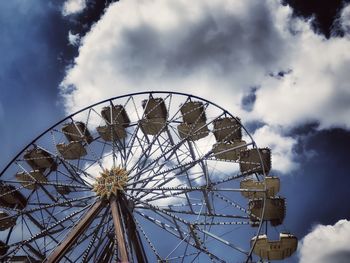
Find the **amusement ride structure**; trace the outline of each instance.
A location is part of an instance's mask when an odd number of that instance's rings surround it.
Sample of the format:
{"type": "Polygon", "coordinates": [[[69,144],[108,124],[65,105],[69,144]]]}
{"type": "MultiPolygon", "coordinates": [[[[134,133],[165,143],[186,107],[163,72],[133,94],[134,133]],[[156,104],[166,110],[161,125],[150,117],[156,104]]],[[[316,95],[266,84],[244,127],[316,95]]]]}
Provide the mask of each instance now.
{"type": "Polygon", "coordinates": [[[112,98],[87,107],[65,118],[37,137],[16,156],[0,174],[0,262],[199,262],[261,262],[286,259],[297,249],[297,238],[291,234],[281,230],[287,207],[285,198],[279,196],[280,182],[278,177],[270,175],[271,165],[271,153],[269,148],[259,148],[239,119],[221,107],[202,98],[177,92],[141,92],[112,98]]]}

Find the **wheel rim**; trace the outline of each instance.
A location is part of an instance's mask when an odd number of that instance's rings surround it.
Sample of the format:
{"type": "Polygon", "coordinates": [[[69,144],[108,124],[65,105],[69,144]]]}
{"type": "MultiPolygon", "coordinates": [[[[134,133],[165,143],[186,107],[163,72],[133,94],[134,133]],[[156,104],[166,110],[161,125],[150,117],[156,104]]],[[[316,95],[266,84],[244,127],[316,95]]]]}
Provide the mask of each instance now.
{"type": "MultiPolygon", "coordinates": [[[[1,183],[15,187],[26,199],[26,206],[22,208],[2,205],[2,209],[8,212],[8,218],[16,219],[16,225],[3,231],[6,237],[3,241],[9,249],[2,257],[8,259],[21,255],[42,261],[51,259],[75,230],[79,230],[72,245],[64,247],[64,256],[58,259],[65,261],[92,261],[101,258],[107,262],[125,257],[132,262],[139,262],[143,258],[152,262],[158,261],[185,262],[211,260],[220,262],[249,260],[254,246],[249,245],[250,238],[260,233],[263,221],[261,216],[252,214],[247,207],[247,201],[242,195],[239,183],[243,179],[252,177],[264,182],[265,174],[263,160],[253,139],[237,118],[219,106],[204,99],[187,94],[170,92],[141,92],[109,99],[87,107],[67,117],[54,125],[40,135],[19,153],[1,173],[1,183]],[[227,161],[217,158],[218,154],[213,152],[213,145],[217,142],[214,132],[214,121],[222,117],[232,118],[237,121],[243,133],[244,147],[256,150],[259,156],[262,173],[240,173],[240,161],[227,161]],[[202,102],[206,116],[205,124],[208,128],[208,135],[197,140],[179,136],[178,126],[185,120],[179,106],[190,101],[202,102]],[[101,114],[102,107],[122,105],[129,116],[130,122],[125,128],[126,138],[111,138],[112,142],[105,141],[96,129],[110,123],[101,114]],[[101,198],[93,189],[93,185],[103,170],[109,170],[119,166],[127,172],[126,183],[110,196],[101,198]],[[166,122],[158,132],[142,130],[142,122],[145,118],[145,110],[141,102],[153,98],[162,98],[167,112],[166,122]],[[92,138],[84,134],[84,127],[81,133],[81,143],[87,154],[75,159],[70,159],[67,149],[59,151],[57,145],[62,142],[67,144],[67,136],[75,134],[61,132],[64,125],[73,123],[76,128],[78,122],[82,122],[92,138]],[[33,168],[25,157],[26,152],[35,148],[48,152],[55,165],[49,163],[43,171],[38,171],[44,178],[32,172],[33,168]],[[119,214],[118,219],[121,226],[122,236],[115,234],[115,208],[119,214]],[[78,224],[88,217],[89,213],[93,213],[86,229],[78,224]],[[257,227],[251,227],[252,216],[257,227]],[[14,176],[22,172],[21,180],[14,176]],[[102,206],[95,205],[103,199],[102,206]],[[125,237],[125,242],[120,242],[120,237],[125,237]],[[123,249],[119,243],[125,244],[123,249]]],[[[261,214],[265,212],[265,196],[263,196],[261,214]]],[[[78,147],[71,147],[75,152],[83,151],[78,147]]],[[[50,158],[38,157],[39,161],[46,161],[50,158]]],[[[6,190],[2,196],[9,195],[10,190],[6,190]]],[[[111,131],[112,137],[120,135],[111,131]]],[[[28,161],[37,161],[34,156],[28,161]]],[[[207,133],[196,127],[201,133],[207,133]]],[[[244,149],[241,145],[236,149],[244,149]]],[[[113,131],[114,126],[108,127],[113,131]]]]}

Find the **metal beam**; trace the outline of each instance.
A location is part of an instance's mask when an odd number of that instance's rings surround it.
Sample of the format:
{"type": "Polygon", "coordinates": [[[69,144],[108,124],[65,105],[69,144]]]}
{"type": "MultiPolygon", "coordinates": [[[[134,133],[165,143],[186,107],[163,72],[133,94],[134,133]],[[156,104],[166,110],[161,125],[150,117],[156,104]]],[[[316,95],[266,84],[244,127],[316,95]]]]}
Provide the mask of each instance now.
{"type": "Polygon", "coordinates": [[[41,252],[36,249],[31,245],[30,245],[28,242],[25,246],[36,256],[41,260],[43,260],[45,257],[41,252]]]}
{"type": "Polygon", "coordinates": [[[109,241],[107,241],[104,248],[101,252],[96,262],[103,263],[107,263],[111,260],[113,256],[114,240],[112,240],[109,238],[108,237],[109,241]]]}
{"type": "Polygon", "coordinates": [[[148,263],[148,262],[144,248],[142,244],[141,238],[137,229],[134,217],[133,217],[132,213],[128,207],[127,204],[128,201],[124,195],[119,195],[119,200],[121,200],[121,204],[122,214],[124,218],[124,222],[126,222],[127,233],[130,241],[132,244],[132,246],[136,255],[137,261],[139,263],[148,263]]]}
{"type": "Polygon", "coordinates": [[[96,201],[96,202],[87,212],[77,225],[71,230],[65,240],[57,247],[56,248],[47,259],[45,262],[50,263],[54,263],[58,262],[64,257],[66,253],[72,246],[82,233],[85,231],[95,218],[96,216],[101,210],[104,206],[104,202],[100,199],[96,201]]]}
{"type": "Polygon", "coordinates": [[[121,262],[129,262],[127,253],[125,240],[123,230],[120,213],[120,205],[117,201],[115,196],[110,197],[110,205],[112,213],[113,220],[117,242],[118,250],[120,257],[121,262]]]}

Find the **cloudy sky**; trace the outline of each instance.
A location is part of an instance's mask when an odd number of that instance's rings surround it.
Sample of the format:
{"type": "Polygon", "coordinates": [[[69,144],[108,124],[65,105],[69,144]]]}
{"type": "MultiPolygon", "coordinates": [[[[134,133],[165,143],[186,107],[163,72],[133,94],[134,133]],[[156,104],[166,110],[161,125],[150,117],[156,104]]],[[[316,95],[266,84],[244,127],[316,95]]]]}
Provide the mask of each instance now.
{"type": "Polygon", "coordinates": [[[132,92],[148,90],[166,90],[181,91],[201,96],[215,102],[241,118],[259,145],[272,147],[274,174],[282,177],[282,193],[288,200],[285,227],[301,239],[298,252],[289,262],[346,262],[350,254],[350,210],[347,204],[350,181],[350,74],[350,1],[335,0],[331,1],[273,0],[191,0],[127,0],[118,2],[87,0],[40,0],[34,1],[12,0],[0,2],[0,158],[0,169],[4,168],[14,155],[40,133],[66,115],[99,100],[132,92]]]}

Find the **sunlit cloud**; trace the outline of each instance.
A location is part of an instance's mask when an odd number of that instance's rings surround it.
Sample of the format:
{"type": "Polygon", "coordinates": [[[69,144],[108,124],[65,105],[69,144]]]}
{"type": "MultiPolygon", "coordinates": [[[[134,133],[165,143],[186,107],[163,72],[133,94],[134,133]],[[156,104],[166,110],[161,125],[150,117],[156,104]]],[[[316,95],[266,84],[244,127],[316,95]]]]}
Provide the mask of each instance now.
{"type": "MultiPolygon", "coordinates": [[[[292,17],[291,9],[274,0],[258,1],[228,1],[224,0],[208,1],[155,1],[147,2],[132,0],[111,4],[102,17],[92,28],[81,41],[78,56],[61,84],[61,91],[67,112],[73,112],[96,101],[119,95],[142,90],[168,90],[181,91],[205,97],[219,104],[246,122],[261,122],[267,126],[259,132],[269,133],[268,139],[259,139],[263,143],[267,140],[274,145],[274,167],[277,171],[288,173],[297,166],[293,157],[296,140],[286,135],[288,130],[311,122],[319,123],[319,130],[334,127],[350,128],[348,123],[350,95],[348,70],[350,66],[349,44],[347,39],[338,37],[327,40],[313,32],[308,21],[292,17]],[[254,90],[253,100],[247,102],[247,92],[254,90]]],[[[345,26],[347,20],[343,18],[342,22],[345,26]]],[[[346,17],[344,10],[342,17],[346,17]]]]}
{"type": "Polygon", "coordinates": [[[64,4],[63,6],[62,13],[65,16],[74,14],[82,12],[86,6],[86,0],[67,0],[64,4]]]}
{"type": "Polygon", "coordinates": [[[77,46],[79,45],[80,38],[79,34],[73,34],[70,30],[68,33],[68,41],[70,45],[77,46]]]}
{"type": "Polygon", "coordinates": [[[307,235],[303,239],[299,250],[300,258],[300,263],[330,263],[328,262],[337,263],[344,263],[349,261],[350,251],[349,243],[350,241],[350,221],[346,220],[339,220],[336,224],[332,225],[318,225],[307,235]]]}

